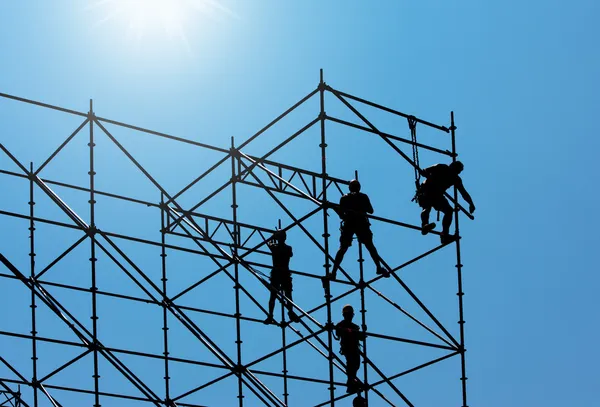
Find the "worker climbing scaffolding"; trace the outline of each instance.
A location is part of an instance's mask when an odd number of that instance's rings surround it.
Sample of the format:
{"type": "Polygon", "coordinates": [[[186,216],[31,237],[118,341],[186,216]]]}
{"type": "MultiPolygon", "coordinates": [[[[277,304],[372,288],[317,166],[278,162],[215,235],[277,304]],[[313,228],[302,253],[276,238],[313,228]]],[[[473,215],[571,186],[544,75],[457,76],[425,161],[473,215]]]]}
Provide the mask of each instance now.
{"type": "Polygon", "coordinates": [[[370,229],[370,224],[366,214],[372,214],[374,210],[369,199],[368,195],[360,192],[361,186],[358,180],[355,179],[349,182],[349,193],[342,196],[340,200],[339,206],[328,204],[341,217],[340,238],[340,246],[334,259],[333,268],[327,278],[334,280],[347,249],[351,246],[353,237],[356,234],[358,241],[365,245],[370,254],[372,259],[376,266],[376,273],[388,278],[390,274],[388,270],[381,265],[382,261],[373,242],[373,235],[370,229]]]}
{"type": "Polygon", "coordinates": [[[285,231],[278,231],[268,240],[267,244],[272,254],[273,267],[270,276],[270,294],[268,316],[263,323],[267,324],[271,324],[275,323],[273,316],[275,300],[278,291],[282,291],[285,296],[284,304],[288,310],[288,316],[292,322],[298,322],[300,317],[293,311],[292,296],[292,279],[289,267],[290,260],[293,255],[292,247],[286,244],[287,235],[285,231]]]}
{"type": "Polygon", "coordinates": [[[359,326],[352,322],[354,315],[354,308],[350,305],[345,305],[342,310],[343,320],[336,324],[335,329],[335,336],[340,342],[340,353],[345,356],[346,360],[347,386],[347,393],[357,393],[361,388],[361,383],[357,377],[357,373],[360,366],[360,349],[359,345],[361,340],[365,338],[364,332],[361,332],[359,326]]]}
{"type": "Polygon", "coordinates": [[[449,230],[452,220],[452,208],[447,200],[444,196],[445,191],[454,185],[470,206],[468,211],[472,214],[476,209],[471,198],[464,187],[461,179],[459,175],[464,169],[464,165],[459,161],[454,161],[450,165],[438,164],[422,170],[420,168],[417,137],[417,119],[413,116],[407,116],[408,124],[411,134],[412,156],[415,179],[416,192],[413,201],[418,203],[423,209],[421,215],[422,224],[421,229],[422,234],[426,235],[435,228],[436,224],[429,222],[429,216],[432,208],[437,210],[443,212],[444,216],[442,221],[441,244],[451,243],[456,238],[450,235],[449,230]],[[421,176],[423,176],[427,179],[421,184],[421,176]]]}
{"type": "Polygon", "coordinates": [[[469,212],[472,214],[475,210],[475,206],[470,196],[464,187],[462,180],[459,175],[464,170],[464,165],[459,161],[454,161],[450,165],[442,164],[438,164],[425,169],[423,173],[427,179],[421,184],[418,193],[418,203],[423,209],[421,214],[422,228],[422,234],[425,235],[435,228],[435,223],[429,223],[429,216],[432,208],[442,212],[444,214],[442,222],[441,243],[444,244],[452,242],[456,237],[450,235],[449,230],[452,220],[453,209],[444,195],[445,191],[452,186],[455,186],[467,203],[469,203],[469,212]]]}

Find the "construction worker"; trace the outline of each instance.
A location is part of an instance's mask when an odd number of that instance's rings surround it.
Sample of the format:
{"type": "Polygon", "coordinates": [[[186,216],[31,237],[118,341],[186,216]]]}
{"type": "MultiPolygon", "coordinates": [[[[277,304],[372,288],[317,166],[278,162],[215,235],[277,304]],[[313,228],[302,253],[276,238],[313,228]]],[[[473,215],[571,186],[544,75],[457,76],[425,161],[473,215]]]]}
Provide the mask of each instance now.
{"type": "Polygon", "coordinates": [[[437,210],[443,212],[441,243],[444,244],[452,242],[456,237],[449,234],[449,229],[452,222],[453,209],[444,195],[445,191],[454,185],[469,205],[469,213],[475,212],[475,206],[470,196],[465,189],[459,174],[464,170],[464,165],[459,161],[455,161],[449,165],[443,164],[438,164],[425,169],[422,174],[427,178],[421,185],[417,195],[419,204],[423,209],[421,213],[422,228],[421,229],[422,234],[425,235],[435,228],[435,223],[429,223],[429,216],[432,208],[437,210]]]}
{"type": "Polygon", "coordinates": [[[349,189],[350,193],[343,195],[340,200],[339,206],[328,204],[340,217],[342,221],[340,229],[340,246],[334,259],[333,267],[331,273],[327,278],[334,279],[345,254],[352,243],[353,236],[356,235],[359,242],[365,245],[377,269],[376,273],[388,278],[390,274],[389,271],[381,266],[381,259],[373,242],[373,235],[370,229],[370,224],[366,213],[372,214],[374,211],[368,196],[360,192],[361,186],[358,180],[355,179],[349,182],[349,189]]]}
{"type": "Polygon", "coordinates": [[[292,297],[292,279],[289,267],[290,260],[293,255],[292,247],[285,243],[287,236],[285,231],[278,231],[268,240],[267,244],[272,254],[273,267],[270,274],[270,286],[269,313],[267,318],[263,323],[268,324],[276,323],[273,316],[275,301],[278,291],[282,290],[287,300],[283,300],[288,310],[288,316],[292,322],[299,322],[299,317],[293,312],[292,297]]]}
{"type": "Polygon", "coordinates": [[[360,366],[360,356],[359,341],[365,338],[364,332],[361,332],[358,326],[352,322],[354,314],[354,308],[350,305],[345,305],[342,310],[343,320],[336,324],[334,337],[340,341],[340,353],[345,356],[346,360],[347,386],[347,393],[355,393],[360,391],[361,382],[357,379],[357,372],[360,366]]]}

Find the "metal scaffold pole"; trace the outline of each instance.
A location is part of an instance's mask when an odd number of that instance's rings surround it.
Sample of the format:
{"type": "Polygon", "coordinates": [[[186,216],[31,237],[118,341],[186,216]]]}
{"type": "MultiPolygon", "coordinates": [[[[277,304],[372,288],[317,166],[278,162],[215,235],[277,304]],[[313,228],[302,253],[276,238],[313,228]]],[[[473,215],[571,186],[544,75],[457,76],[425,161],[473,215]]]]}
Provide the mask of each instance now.
{"type": "Polygon", "coordinates": [[[98,346],[98,336],[97,293],[98,289],[97,285],[96,262],[97,264],[96,252],[96,246],[95,199],[95,178],[94,153],[95,142],[94,141],[94,121],[95,115],[93,111],[93,103],[90,99],[89,122],[89,184],[90,225],[87,232],[90,239],[90,258],[91,272],[92,324],[93,343],[92,344],[94,361],[93,366],[94,372],[93,376],[94,382],[94,392],[95,402],[94,407],[101,407],[100,400],[100,393],[99,384],[100,380],[99,369],[98,346]]]}
{"type": "MultiPolygon", "coordinates": [[[[462,391],[463,407],[468,407],[467,402],[467,393],[466,384],[467,380],[466,373],[466,362],[464,334],[464,330],[463,297],[464,297],[463,286],[461,255],[461,251],[459,221],[459,211],[457,207],[454,212],[455,234],[457,237],[455,244],[456,250],[456,263],[458,290],[457,294],[458,298],[459,318],[458,322],[460,331],[460,348],[461,370],[461,383],[462,391]]],[[[451,123],[450,127],[452,144],[453,162],[456,162],[456,129],[454,117],[454,112],[451,112],[451,123]]],[[[455,202],[458,202],[458,191],[455,186],[453,192],[455,202]]]]}
{"type": "Polygon", "coordinates": [[[168,282],[167,273],[166,232],[168,212],[165,209],[165,204],[164,195],[161,191],[160,209],[161,225],[160,233],[161,231],[161,269],[162,275],[161,279],[162,283],[162,289],[164,294],[161,305],[163,320],[163,324],[162,328],[163,334],[164,375],[165,385],[165,404],[167,407],[171,407],[172,405],[170,394],[169,356],[169,352],[168,333],[169,329],[168,324],[168,313],[166,305],[168,301],[167,280],[168,282]]]}
{"type": "MultiPolygon", "coordinates": [[[[323,202],[328,202],[327,187],[328,187],[326,179],[327,175],[327,159],[326,150],[327,146],[325,132],[325,123],[326,119],[325,104],[325,85],[323,71],[321,68],[320,73],[319,91],[320,109],[319,117],[320,121],[321,142],[319,146],[321,149],[321,166],[322,188],[322,198],[323,202]]],[[[327,316],[327,324],[328,330],[327,337],[329,369],[329,386],[331,406],[335,405],[334,363],[333,346],[333,330],[331,303],[331,284],[329,280],[323,279],[324,285],[327,316]]],[[[325,254],[325,259],[324,268],[326,277],[330,275],[329,250],[328,211],[327,207],[323,207],[323,237],[324,241],[323,246],[325,254]]]]}
{"type": "MultiPolygon", "coordinates": [[[[37,332],[36,313],[36,298],[33,289],[31,291],[31,324],[32,346],[32,374],[33,372],[32,382],[34,386],[33,392],[34,396],[34,406],[38,407],[38,397],[39,391],[37,386],[38,380],[37,332]]],[[[33,281],[35,278],[35,259],[36,255],[35,250],[35,233],[34,210],[35,201],[34,196],[33,163],[30,163],[29,182],[29,210],[30,254],[30,277],[33,281]]]]}
{"type": "Polygon", "coordinates": [[[238,392],[239,406],[243,407],[243,388],[242,373],[245,368],[242,363],[242,349],[241,328],[240,291],[238,248],[240,243],[240,239],[237,214],[237,185],[236,162],[236,151],[233,136],[231,139],[231,149],[230,153],[231,159],[231,180],[232,200],[231,209],[232,207],[233,230],[232,236],[233,240],[232,251],[234,270],[235,311],[236,325],[236,336],[237,360],[238,392]]]}
{"type": "Polygon", "coordinates": [[[363,366],[365,399],[368,404],[369,393],[368,380],[368,364],[367,360],[368,356],[367,349],[367,336],[366,338],[367,330],[366,315],[367,313],[365,295],[365,289],[366,287],[364,275],[363,243],[359,243],[359,250],[358,248],[359,256],[358,261],[359,265],[360,277],[358,284],[360,288],[360,294],[361,306],[360,310],[361,318],[361,326],[362,330],[365,334],[365,337],[363,341],[363,366]]]}

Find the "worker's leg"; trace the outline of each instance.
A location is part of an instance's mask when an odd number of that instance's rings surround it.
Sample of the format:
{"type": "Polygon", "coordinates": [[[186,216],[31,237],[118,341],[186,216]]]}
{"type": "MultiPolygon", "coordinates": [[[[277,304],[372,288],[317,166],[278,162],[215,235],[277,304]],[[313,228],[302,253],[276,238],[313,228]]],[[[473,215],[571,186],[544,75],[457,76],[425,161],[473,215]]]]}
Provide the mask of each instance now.
{"type": "Polygon", "coordinates": [[[342,226],[341,230],[340,241],[340,246],[335,256],[330,278],[335,279],[336,273],[340,266],[344,256],[347,250],[351,245],[354,232],[350,228],[342,226]]]}

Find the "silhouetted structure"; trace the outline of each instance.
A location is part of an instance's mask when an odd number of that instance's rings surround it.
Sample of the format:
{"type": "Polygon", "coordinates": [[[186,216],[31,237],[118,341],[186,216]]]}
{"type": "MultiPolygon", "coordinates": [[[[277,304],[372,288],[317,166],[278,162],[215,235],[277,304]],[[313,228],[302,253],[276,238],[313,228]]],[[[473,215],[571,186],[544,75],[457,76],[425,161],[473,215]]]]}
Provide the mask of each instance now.
{"type": "Polygon", "coordinates": [[[460,161],[456,161],[448,165],[442,164],[438,164],[425,169],[423,173],[427,180],[420,187],[418,194],[418,201],[423,210],[421,214],[422,226],[422,234],[426,234],[435,227],[435,223],[429,223],[429,217],[432,207],[444,214],[442,222],[443,229],[440,236],[442,244],[448,243],[454,239],[449,233],[452,220],[453,209],[444,195],[445,191],[449,188],[454,186],[467,202],[469,205],[469,211],[471,214],[475,211],[475,207],[470,196],[464,187],[461,179],[459,175],[464,169],[464,165],[460,161]]]}
{"type": "MultiPolygon", "coordinates": [[[[97,116],[90,101],[89,111],[82,112],[2,93],[0,99],[39,107],[77,119],[79,125],[44,162],[26,165],[10,149],[0,142],[0,178],[11,181],[10,187],[0,183],[2,195],[15,200],[0,199],[0,220],[11,220],[11,226],[0,228],[4,239],[13,239],[15,228],[28,232],[26,255],[0,247],[0,296],[15,286],[27,291],[28,330],[23,331],[0,322],[0,337],[17,342],[30,352],[11,353],[11,348],[0,347],[0,366],[8,377],[0,377],[1,384],[22,386],[23,407],[70,406],[62,400],[68,395],[86,398],[95,407],[132,403],[159,406],[202,407],[202,390],[228,384],[227,391],[217,390],[225,405],[276,406],[297,405],[291,382],[310,384],[310,394],[320,398],[315,407],[348,405],[351,395],[335,390],[343,387],[344,364],[337,353],[331,307],[353,293],[360,298],[360,327],[365,336],[361,353],[364,399],[375,398],[377,405],[414,406],[396,379],[450,359],[459,361],[462,407],[467,407],[462,278],[460,239],[455,240],[458,328],[451,332],[404,281],[399,272],[409,271],[412,264],[449,246],[434,246],[414,257],[399,252],[386,254],[392,277],[386,285],[396,284],[424,317],[422,321],[375,288],[382,275],[367,279],[363,269],[362,247],[359,243],[359,279],[322,280],[332,266],[328,201],[334,203],[348,184],[343,173],[337,178],[328,172],[326,125],[344,125],[386,144],[408,168],[419,166],[398,146],[408,146],[456,160],[454,117],[451,113],[449,127],[437,125],[335,89],[324,82],[322,75],[317,87],[242,144],[222,148],[97,116]],[[283,230],[300,229],[323,256],[323,270],[293,270],[296,281],[323,282],[324,301],[310,309],[295,308],[301,318],[300,324],[281,324],[281,347],[252,358],[245,349],[252,349],[254,337],[242,328],[252,324],[259,328],[269,313],[256,297],[264,295],[265,277],[257,269],[271,269],[271,252],[265,246],[276,230],[238,220],[238,206],[245,198],[240,185],[259,188],[291,218],[283,230]],[[182,188],[160,183],[120,140],[122,128],[143,136],[169,140],[193,151],[218,155],[213,165],[182,188]],[[103,151],[96,148],[98,139],[123,156],[153,189],[153,198],[144,199],[97,188],[97,162],[103,151]],[[161,336],[161,351],[143,351],[111,340],[113,312],[141,308],[161,317],[153,326],[161,336]],[[275,147],[259,156],[247,154],[246,146],[306,102],[318,98],[319,108],[315,118],[275,147]],[[437,148],[379,130],[355,105],[375,110],[390,117],[408,119],[412,134],[419,125],[450,135],[451,147],[437,148]],[[320,126],[320,171],[275,161],[269,156],[314,126],[320,126]],[[97,217],[97,200],[119,207],[132,206],[142,214],[151,212],[145,224],[161,224],[151,236],[114,230],[97,217]],[[369,295],[376,295],[397,314],[383,316],[390,321],[397,315],[405,316],[419,329],[426,331],[427,338],[366,330],[369,295]],[[436,355],[407,367],[378,366],[378,346],[370,346],[372,339],[389,344],[403,343],[426,351],[434,348],[436,355]],[[44,177],[47,168],[67,145],[83,149],[85,182],[78,183],[44,177]],[[219,293],[218,299],[235,308],[207,308],[183,296],[207,285],[215,275],[232,282],[231,296],[219,293]],[[194,282],[172,284],[181,270],[170,254],[183,254],[209,260],[215,269],[193,269],[199,278],[194,282]],[[234,347],[228,348],[212,337],[198,320],[203,315],[235,324],[234,347]],[[297,346],[323,360],[323,365],[307,374],[290,374],[288,352],[297,346]],[[224,183],[192,204],[180,198],[209,175],[226,168],[224,183]],[[85,283],[56,279],[52,272],[75,250],[84,252],[76,270],[78,276],[85,276],[85,283]],[[204,213],[203,204],[225,190],[231,191],[231,216],[204,213]],[[109,268],[124,278],[138,291],[123,293],[98,282],[99,273],[109,268]],[[130,251],[132,246],[156,249],[157,273],[151,274],[130,251]],[[173,356],[176,327],[193,341],[194,355],[173,356]],[[278,198],[283,195],[315,204],[314,210],[297,214],[278,198]],[[325,113],[325,96],[341,103],[353,120],[325,113]],[[192,368],[207,375],[194,377],[194,385],[172,385],[177,378],[188,377],[192,368]],[[36,256],[50,245],[58,251],[48,263],[36,262],[36,256]],[[59,376],[84,359],[86,363],[66,384],[59,376]],[[48,345],[63,358],[58,366],[47,361],[48,345]],[[262,369],[261,362],[281,358],[282,369],[262,369]],[[259,316],[242,313],[242,300],[253,303],[259,316]],[[60,293],[67,293],[70,298],[87,298],[85,306],[64,300],[60,293]],[[304,224],[307,219],[317,215],[323,219],[318,228],[304,224]],[[243,277],[256,279],[256,293],[242,284],[243,277]],[[41,320],[45,325],[60,324],[62,329],[39,331],[41,320]],[[51,241],[44,240],[40,226],[53,230],[51,241]],[[112,310],[98,305],[107,300],[120,304],[112,310]],[[85,147],[72,144],[72,139],[84,137],[85,147]],[[71,205],[65,195],[77,197],[79,206],[71,205]],[[14,209],[18,200],[25,209],[14,209]],[[60,235],[67,231],[74,241],[60,235]],[[22,186],[17,195],[12,185],[22,186]]],[[[421,226],[367,214],[366,219],[417,234],[421,226]]],[[[0,134],[0,141],[15,139],[22,134],[0,134]]],[[[455,211],[454,234],[459,237],[459,213],[455,211]]],[[[471,216],[457,203],[456,188],[451,202],[464,214],[471,216]]],[[[448,405],[457,405],[458,400],[449,400],[448,405]]]]}
{"type": "Polygon", "coordinates": [[[20,385],[17,391],[14,391],[2,381],[0,379],[0,406],[15,407],[26,407],[26,404],[22,403],[21,400],[20,385]]]}
{"type": "Polygon", "coordinates": [[[340,217],[342,221],[340,229],[340,246],[337,252],[334,260],[332,272],[328,277],[335,280],[339,268],[346,252],[352,243],[353,236],[356,235],[359,242],[365,246],[369,252],[376,266],[376,273],[389,278],[389,271],[381,266],[381,259],[373,242],[373,236],[367,214],[372,214],[374,211],[368,196],[360,192],[361,186],[357,179],[353,179],[349,184],[350,193],[342,196],[338,207],[330,205],[340,217]]]}

